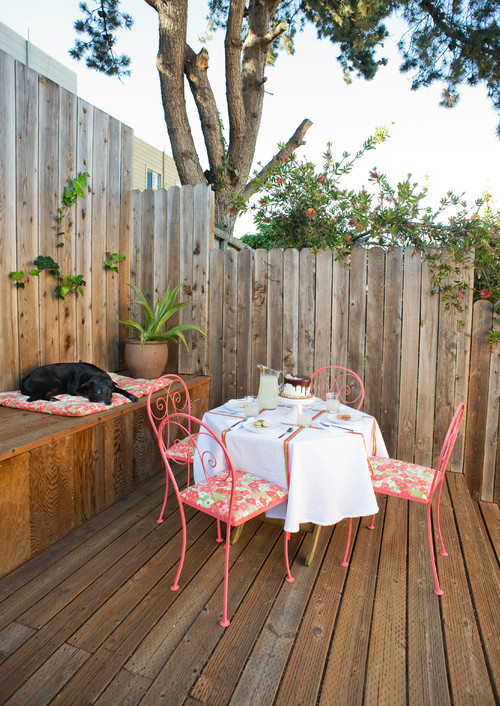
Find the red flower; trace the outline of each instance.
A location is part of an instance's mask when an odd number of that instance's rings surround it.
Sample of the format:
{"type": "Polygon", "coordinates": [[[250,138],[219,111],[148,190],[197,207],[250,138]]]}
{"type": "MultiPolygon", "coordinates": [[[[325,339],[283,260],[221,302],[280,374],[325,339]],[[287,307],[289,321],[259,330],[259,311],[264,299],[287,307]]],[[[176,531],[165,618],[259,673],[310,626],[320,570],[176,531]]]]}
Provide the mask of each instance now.
{"type": "Polygon", "coordinates": [[[317,183],[321,183],[324,179],[324,176],[319,176],[317,179],[317,183]]]}
{"type": "Polygon", "coordinates": [[[480,289],[480,294],[481,298],[489,298],[491,295],[491,293],[489,289],[482,289],[481,291],[480,289]]]}
{"type": "Polygon", "coordinates": [[[263,205],[265,203],[265,199],[263,198],[262,197],[259,201],[259,205],[263,205]]]}
{"type": "Polygon", "coordinates": [[[308,217],[312,217],[314,214],[314,209],[311,207],[306,210],[306,214],[308,217]]]}
{"type": "Polygon", "coordinates": [[[289,159],[288,157],[285,157],[283,161],[286,163],[290,160],[289,159]]]}
{"type": "Polygon", "coordinates": [[[276,179],[276,183],[280,185],[283,183],[283,178],[279,177],[276,179]]]}
{"type": "Polygon", "coordinates": [[[233,215],[234,214],[234,210],[232,206],[229,206],[228,211],[230,215],[233,215]]]}
{"type": "Polygon", "coordinates": [[[377,179],[378,177],[377,173],[375,171],[371,171],[369,177],[372,179],[377,179]]]}

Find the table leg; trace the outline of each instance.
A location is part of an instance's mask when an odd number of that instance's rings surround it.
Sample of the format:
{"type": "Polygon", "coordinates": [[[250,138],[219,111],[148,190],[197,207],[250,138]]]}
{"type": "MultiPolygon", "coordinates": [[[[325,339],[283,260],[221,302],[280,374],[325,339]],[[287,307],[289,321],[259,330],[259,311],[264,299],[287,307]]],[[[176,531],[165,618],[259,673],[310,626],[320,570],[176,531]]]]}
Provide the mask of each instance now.
{"type": "Polygon", "coordinates": [[[318,542],[321,529],[321,525],[314,525],[309,542],[307,553],[305,559],[305,565],[309,566],[312,562],[318,542]]]}
{"type": "Polygon", "coordinates": [[[240,537],[243,530],[244,524],[244,523],[240,525],[232,528],[231,533],[230,541],[231,545],[236,544],[240,537]]]}

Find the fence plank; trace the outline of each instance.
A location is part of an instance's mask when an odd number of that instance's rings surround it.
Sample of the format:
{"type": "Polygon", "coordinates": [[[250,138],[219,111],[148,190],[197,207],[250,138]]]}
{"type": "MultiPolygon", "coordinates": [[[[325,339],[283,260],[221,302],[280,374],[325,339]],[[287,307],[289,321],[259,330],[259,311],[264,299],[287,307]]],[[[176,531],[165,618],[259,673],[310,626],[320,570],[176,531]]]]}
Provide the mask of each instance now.
{"type": "MultiPolygon", "coordinates": [[[[166,265],[168,281],[174,288],[181,280],[180,255],[181,223],[181,204],[180,191],[179,187],[173,186],[168,189],[168,193],[167,206],[168,210],[167,221],[167,235],[165,246],[166,265]]],[[[178,363],[179,357],[178,345],[169,346],[169,358],[167,370],[174,371],[178,370],[178,363]]],[[[171,327],[179,324],[180,320],[179,313],[175,313],[169,320],[169,326],[171,327]]]]}
{"type": "Polygon", "coordinates": [[[279,249],[272,249],[268,255],[268,276],[269,280],[268,291],[268,315],[267,319],[268,359],[270,366],[275,369],[281,370],[283,366],[283,252],[279,249]]]}
{"type": "Polygon", "coordinates": [[[316,289],[315,293],[316,309],[314,359],[313,371],[331,364],[331,339],[332,303],[332,279],[333,275],[332,260],[333,256],[330,250],[317,253],[316,258],[316,289]]]}
{"type": "Polygon", "coordinates": [[[398,394],[400,375],[401,326],[402,314],[402,286],[403,258],[401,249],[395,249],[387,259],[386,269],[384,333],[382,387],[382,406],[380,424],[389,454],[392,458],[396,454],[397,442],[396,438],[398,419],[398,394]]]}
{"type": "Polygon", "coordinates": [[[208,335],[209,326],[208,279],[210,248],[210,235],[213,231],[212,215],[214,208],[214,195],[210,186],[200,184],[195,186],[194,191],[193,246],[192,252],[193,268],[192,321],[208,334],[205,338],[199,334],[193,334],[192,339],[193,352],[190,372],[201,372],[206,375],[210,373],[209,364],[209,352],[208,335]]]}
{"type": "Polygon", "coordinates": [[[489,382],[487,397],[487,410],[486,417],[482,480],[480,494],[480,499],[490,502],[499,502],[498,493],[495,498],[495,487],[500,479],[500,466],[495,470],[495,460],[496,452],[499,446],[500,398],[500,352],[498,344],[490,353],[489,382]]]}
{"type": "Polygon", "coordinates": [[[255,251],[254,270],[253,299],[252,322],[252,336],[251,341],[252,359],[254,363],[252,371],[252,389],[257,394],[259,383],[259,371],[256,364],[269,365],[268,355],[267,326],[268,271],[267,256],[267,250],[259,249],[255,251]]]}
{"type": "Polygon", "coordinates": [[[412,248],[404,248],[404,264],[403,313],[401,351],[400,407],[398,425],[398,434],[397,457],[403,460],[412,461],[414,457],[416,417],[417,386],[420,309],[421,274],[421,254],[412,248]]]}
{"type": "Polygon", "coordinates": [[[76,272],[82,275],[87,284],[83,296],[78,297],[75,304],[77,325],[76,337],[77,341],[78,360],[91,362],[93,358],[93,319],[92,296],[92,179],[94,116],[93,106],[78,98],[77,118],[78,124],[77,153],[77,171],[90,174],[85,200],[78,200],[76,212],[76,227],[75,264],[76,272]]]}
{"type": "Polygon", "coordinates": [[[347,361],[349,318],[348,306],[349,296],[349,270],[348,263],[342,260],[334,261],[333,288],[332,321],[332,365],[347,366],[347,361]]]}
{"type": "MultiPolygon", "coordinates": [[[[190,305],[182,308],[180,312],[180,324],[192,324],[192,308],[193,282],[194,218],[194,187],[186,187],[181,190],[180,195],[181,204],[180,209],[180,281],[185,283],[180,293],[179,301],[189,301],[190,305]]],[[[179,362],[178,367],[179,372],[191,372],[192,342],[192,335],[191,331],[186,331],[185,336],[188,346],[188,351],[183,344],[179,344],[178,357],[179,362]]]]}
{"type": "Polygon", "coordinates": [[[487,342],[488,335],[491,325],[491,304],[486,301],[479,301],[474,304],[472,338],[471,361],[471,371],[469,383],[465,455],[464,471],[469,489],[474,498],[480,497],[481,478],[483,472],[482,463],[484,456],[487,407],[485,403],[487,399],[489,380],[490,357],[487,342]]]}
{"type": "MultiPolygon", "coordinates": [[[[70,186],[70,179],[77,177],[76,168],[77,157],[76,138],[77,99],[75,95],[61,88],[60,93],[59,118],[59,193],[63,193],[65,186],[70,186]]],[[[76,296],[72,294],[58,301],[59,307],[60,335],[60,351],[59,360],[66,362],[75,361],[77,348],[76,341],[76,296]]],[[[60,230],[65,233],[60,238],[60,242],[64,242],[64,246],[58,249],[58,261],[62,271],[66,276],[75,274],[76,254],[75,240],[76,218],[76,205],[68,209],[60,230]]]]}
{"type": "Polygon", "coordinates": [[[298,344],[299,338],[298,315],[299,296],[296,295],[299,291],[299,251],[295,249],[286,249],[284,252],[284,271],[285,275],[283,285],[283,298],[284,302],[283,317],[283,366],[286,371],[290,373],[296,372],[298,363],[298,344]]]}
{"type": "MultiPolygon", "coordinates": [[[[121,181],[115,176],[120,173],[121,163],[121,125],[116,119],[111,118],[109,126],[109,147],[106,210],[106,252],[111,254],[120,252],[120,209],[121,181]]],[[[106,299],[106,338],[107,348],[106,357],[108,370],[116,370],[119,365],[119,350],[120,328],[118,321],[120,314],[119,294],[119,274],[111,271],[105,271],[106,299]]]]}
{"type": "Polygon", "coordinates": [[[368,252],[367,285],[367,311],[366,342],[365,379],[365,391],[364,410],[379,419],[381,410],[381,389],[383,350],[384,302],[385,260],[385,251],[381,248],[371,248],[368,252]]]}
{"type": "Polygon", "coordinates": [[[354,371],[364,380],[365,335],[366,325],[366,296],[367,274],[366,268],[367,254],[366,248],[353,248],[351,259],[350,277],[349,300],[348,356],[348,367],[354,371]]]}
{"type": "MultiPolygon", "coordinates": [[[[132,244],[131,237],[132,207],[133,148],[133,130],[127,126],[121,124],[121,140],[120,191],[120,212],[119,253],[126,258],[119,265],[119,319],[124,320],[129,319],[129,309],[130,289],[126,284],[131,281],[131,269],[130,256],[132,244]]],[[[119,325],[120,352],[119,369],[124,369],[123,352],[123,344],[129,333],[127,327],[119,325]]]]}
{"type": "Polygon", "coordinates": [[[237,362],[238,320],[238,287],[237,252],[230,250],[226,253],[224,265],[224,288],[223,337],[222,357],[223,361],[223,401],[237,396],[237,362]]]}
{"type": "MultiPolygon", "coordinates": [[[[433,464],[437,462],[438,456],[455,409],[455,389],[457,354],[457,310],[453,307],[446,305],[443,296],[440,296],[439,317],[439,329],[437,359],[436,406],[434,436],[434,455],[433,464]]],[[[445,279],[445,283],[454,281],[455,276],[451,274],[445,279]]],[[[445,256],[445,262],[450,261],[445,256]]]]}
{"type": "MultiPolygon", "coordinates": [[[[17,267],[11,268],[28,272],[38,251],[38,75],[28,67],[16,62],[16,114],[17,128],[16,153],[17,167],[16,171],[17,219],[15,225],[17,232],[17,267]]],[[[19,365],[21,376],[40,364],[39,291],[38,280],[34,277],[29,277],[26,286],[17,290],[18,299],[19,319],[19,365]]],[[[2,247],[2,259],[9,252],[2,247]]],[[[1,181],[9,188],[4,179],[0,177],[1,181]]],[[[0,146],[0,153],[5,151],[0,146]]]]}
{"type": "Polygon", "coordinates": [[[208,329],[210,333],[209,360],[209,368],[212,378],[210,390],[210,406],[214,407],[222,403],[223,368],[221,350],[222,352],[224,326],[223,317],[224,301],[220,294],[223,290],[224,274],[224,253],[218,249],[210,251],[209,268],[210,292],[218,292],[220,296],[209,296],[209,324],[208,329]]]}
{"type": "Polygon", "coordinates": [[[107,164],[109,156],[109,116],[95,108],[94,114],[92,180],[92,194],[93,198],[92,217],[92,264],[91,287],[93,326],[93,358],[92,362],[101,367],[107,368],[106,301],[106,281],[103,266],[106,255],[106,199],[108,184],[108,173],[107,164]]]}
{"type": "Polygon", "coordinates": [[[299,255],[300,278],[299,301],[299,331],[298,362],[296,374],[301,375],[311,375],[314,371],[315,314],[315,278],[316,264],[314,256],[310,249],[302,249],[299,255]]]}
{"type": "MultiPolygon", "coordinates": [[[[60,185],[58,172],[59,162],[59,109],[60,89],[55,83],[39,76],[39,192],[38,196],[39,208],[39,249],[38,254],[51,257],[58,263],[59,255],[54,227],[56,225],[55,218],[60,202],[60,185]]],[[[46,271],[40,275],[40,329],[42,334],[41,343],[41,357],[44,363],[56,363],[60,360],[59,319],[59,305],[54,292],[56,282],[46,271]]]]}
{"type": "Polygon", "coordinates": [[[415,462],[428,466],[432,466],[434,435],[433,437],[436,396],[436,371],[439,310],[439,295],[432,292],[431,274],[429,266],[425,261],[422,267],[421,291],[420,298],[421,302],[418,380],[417,418],[416,427],[415,462]]]}
{"type": "Polygon", "coordinates": [[[237,258],[238,274],[238,331],[237,350],[238,354],[237,367],[237,396],[241,397],[258,391],[252,389],[252,372],[255,364],[251,356],[251,348],[252,296],[253,264],[253,255],[251,250],[243,249],[238,254],[237,258]]]}

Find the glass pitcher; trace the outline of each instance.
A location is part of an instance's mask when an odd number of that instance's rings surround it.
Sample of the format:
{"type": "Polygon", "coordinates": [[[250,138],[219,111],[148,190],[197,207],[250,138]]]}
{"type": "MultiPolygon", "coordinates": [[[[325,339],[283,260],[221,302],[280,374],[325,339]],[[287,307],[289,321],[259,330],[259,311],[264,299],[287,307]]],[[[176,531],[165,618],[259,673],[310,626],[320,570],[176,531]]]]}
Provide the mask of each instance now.
{"type": "Polygon", "coordinates": [[[278,371],[258,363],[257,367],[260,369],[260,378],[258,394],[258,400],[261,407],[265,409],[276,409],[278,402],[278,397],[282,384],[282,379],[283,371],[278,371]]]}

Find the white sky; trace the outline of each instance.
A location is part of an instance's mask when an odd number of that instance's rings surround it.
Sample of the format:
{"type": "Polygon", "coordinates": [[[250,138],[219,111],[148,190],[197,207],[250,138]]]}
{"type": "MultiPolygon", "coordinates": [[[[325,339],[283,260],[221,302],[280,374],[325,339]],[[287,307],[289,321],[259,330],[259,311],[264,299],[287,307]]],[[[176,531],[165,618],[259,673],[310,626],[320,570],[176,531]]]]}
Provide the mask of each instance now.
{"type": "MultiPolygon", "coordinates": [[[[288,140],[304,117],[313,121],[300,154],[320,165],[327,141],[332,141],[335,154],[356,151],[377,126],[388,126],[392,138],[365,157],[351,177],[353,188],[367,183],[368,172],[375,166],[388,175],[393,184],[410,174],[422,184],[427,176],[431,204],[451,189],[456,193],[464,192],[470,203],[486,189],[500,199],[500,142],[494,134],[500,118],[492,109],[484,87],[462,88],[459,105],[451,110],[438,107],[441,88],[437,85],[414,92],[410,91],[410,77],[397,71],[400,61],[395,48],[398,36],[391,38],[381,53],[389,58],[389,65],[382,68],[371,83],[357,78],[349,87],[343,83],[340,67],[335,59],[338,51],[329,41],[318,41],[312,28],[297,36],[295,56],[280,56],[275,67],[269,67],[264,110],[255,161],[266,163],[276,150],[277,143],[288,140]]],[[[132,76],[122,82],[86,69],[84,63],[72,60],[67,53],[74,41],[73,22],[79,17],[78,0],[26,0],[2,4],[1,21],[30,41],[78,74],[78,95],[132,127],[136,135],[161,149],[171,152],[163,115],[158,77],[155,64],[158,41],[157,14],[142,0],[125,0],[122,7],[135,18],[134,28],[121,34],[118,52],[128,54],[132,60],[132,76]]],[[[225,109],[223,49],[220,35],[207,45],[210,55],[209,75],[224,121],[225,109]]],[[[200,50],[198,36],[204,33],[206,12],[204,0],[190,0],[190,44],[196,52],[200,50]]],[[[203,168],[208,166],[194,104],[188,99],[193,129],[203,168]]],[[[247,219],[235,232],[240,234],[252,229],[247,219]]]]}

